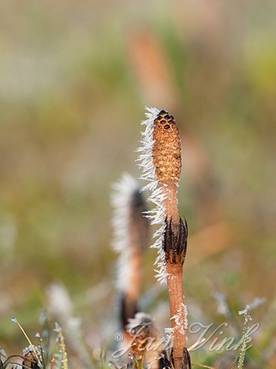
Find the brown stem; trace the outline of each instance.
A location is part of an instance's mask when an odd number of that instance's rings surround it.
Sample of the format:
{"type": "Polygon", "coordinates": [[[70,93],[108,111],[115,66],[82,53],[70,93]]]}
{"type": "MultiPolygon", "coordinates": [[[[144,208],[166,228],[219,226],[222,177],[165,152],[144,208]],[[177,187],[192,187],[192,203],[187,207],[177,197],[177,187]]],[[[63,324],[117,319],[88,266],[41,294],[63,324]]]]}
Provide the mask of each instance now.
{"type": "Polygon", "coordinates": [[[171,322],[171,326],[173,329],[173,353],[174,365],[176,369],[180,369],[182,366],[183,351],[186,346],[186,337],[184,331],[177,324],[176,319],[172,318],[178,315],[179,317],[179,322],[184,323],[185,319],[183,307],[184,302],[183,293],[183,285],[182,281],[183,273],[183,267],[180,263],[174,264],[167,262],[167,274],[168,272],[167,282],[169,298],[170,310],[171,322]]]}
{"type": "Polygon", "coordinates": [[[165,193],[166,197],[163,203],[164,208],[168,219],[172,219],[172,223],[177,225],[179,222],[179,216],[177,200],[177,187],[174,183],[170,183],[165,186],[164,184],[163,187],[163,192],[165,193]]]}
{"type": "Polygon", "coordinates": [[[184,328],[185,320],[183,284],[183,265],[186,253],[187,241],[187,224],[180,219],[178,219],[178,223],[173,222],[172,218],[166,220],[166,227],[163,246],[166,257],[166,269],[168,274],[167,281],[170,309],[171,325],[173,329],[173,349],[172,353],[175,369],[184,369],[188,368],[184,360],[184,353],[186,346],[186,337],[184,328]]]}
{"type": "Polygon", "coordinates": [[[179,133],[174,117],[169,114],[164,110],[161,110],[154,121],[152,155],[156,178],[165,195],[165,199],[163,203],[166,216],[166,227],[163,245],[166,261],[166,267],[168,275],[167,279],[170,307],[170,312],[173,331],[173,349],[172,353],[175,369],[181,369],[188,368],[186,341],[184,326],[181,327],[185,320],[183,290],[182,278],[183,276],[183,265],[186,251],[187,239],[187,228],[179,217],[177,202],[177,187],[179,183],[181,168],[181,145],[179,133]],[[174,317],[177,317],[180,327],[178,325],[174,317]]]}
{"type": "Polygon", "coordinates": [[[129,266],[130,272],[128,286],[126,293],[129,299],[137,302],[140,294],[141,277],[142,259],[141,261],[142,254],[141,250],[133,249],[132,248],[129,262],[129,266]]]}

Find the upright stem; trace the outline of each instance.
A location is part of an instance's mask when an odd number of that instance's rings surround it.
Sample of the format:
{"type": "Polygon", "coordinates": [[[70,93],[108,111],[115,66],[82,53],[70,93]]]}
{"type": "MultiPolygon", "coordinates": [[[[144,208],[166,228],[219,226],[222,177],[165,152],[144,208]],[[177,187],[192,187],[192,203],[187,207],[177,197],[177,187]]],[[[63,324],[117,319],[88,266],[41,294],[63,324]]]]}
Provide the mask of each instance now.
{"type": "MultiPolygon", "coordinates": [[[[130,235],[130,243],[131,243],[129,251],[130,255],[129,256],[129,281],[126,292],[129,299],[137,302],[140,294],[140,290],[142,269],[142,251],[141,247],[137,241],[137,237],[135,237],[135,233],[137,233],[133,231],[130,235]]],[[[129,228],[134,228],[133,226],[129,228]]]]}
{"type": "Polygon", "coordinates": [[[163,192],[165,193],[166,197],[163,203],[163,204],[167,218],[172,220],[172,224],[178,226],[179,220],[179,215],[177,197],[177,188],[176,184],[172,183],[168,183],[170,184],[163,185],[163,192]]]}
{"type": "Polygon", "coordinates": [[[159,253],[158,261],[160,266],[158,276],[163,282],[163,277],[167,278],[167,282],[170,307],[170,315],[173,332],[173,338],[172,359],[175,369],[190,369],[189,353],[186,348],[185,323],[185,310],[183,292],[183,265],[186,253],[187,239],[187,225],[180,219],[177,204],[177,190],[179,183],[182,163],[181,162],[181,144],[179,132],[174,117],[164,110],[150,109],[148,115],[148,119],[143,123],[147,126],[143,135],[142,142],[144,146],[140,158],[143,169],[144,177],[152,182],[152,177],[158,183],[158,189],[153,182],[153,186],[152,201],[158,205],[156,216],[153,223],[158,223],[164,210],[166,224],[164,236],[162,240],[162,246],[157,240],[157,245],[162,247],[164,252],[159,253]],[[166,269],[166,276],[164,273],[164,265],[166,269]]]}
{"type": "Polygon", "coordinates": [[[186,347],[186,336],[185,332],[186,318],[184,302],[183,279],[183,265],[186,253],[187,241],[187,225],[178,217],[178,223],[173,222],[172,218],[166,220],[166,227],[164,237],[163,246],[165,253],[167,277],[167,283],[169,299],[171,326],[173,330],[172,341],[172,357],[175,369],[187,369],[190,367],[185,364],[184,358],[186,347]]]}
{"type": "Polygon", "coordinates": [[[185,334],[184,327],[178,327],[177,321],[174,317],[178,316],[178,321],[184,324],[185,318],[183,306],[184,302],[183,293],[183,284],[182,280],[183,274],[183,266],[180,264],[175,264],[168,262],[167,265],[167,274],[168,272],[167,282],[169,298],[170,310],[171,322],[171,326],[173,329],[173,354],[174,364],[176,369],[180,369],[182,366],[183,351],[186,346],[186,338],[185,334]]]}

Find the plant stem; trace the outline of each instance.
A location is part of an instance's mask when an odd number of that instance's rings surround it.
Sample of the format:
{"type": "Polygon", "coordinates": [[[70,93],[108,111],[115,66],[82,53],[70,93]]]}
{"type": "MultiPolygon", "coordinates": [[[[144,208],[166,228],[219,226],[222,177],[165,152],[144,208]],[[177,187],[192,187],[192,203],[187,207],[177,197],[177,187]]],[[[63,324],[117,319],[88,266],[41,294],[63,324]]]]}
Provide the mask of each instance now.
{"type": "Polygon", "coordinates": [[[171,326],[173,330],[172,341],[172,356],[175,369],[188,368],[188,366],[184,367],[184,353],[186,346],[186,334],[185,330],[187,325],[186,318],[186,314],[184,302],[183,279],[183,265],[186,253],[188,232],[186,223],[184,223],[180,218],[178,224],[174,223],[171,217],[170,221],[166,220],[166,226],[163,246],[166,257],[167,286],[169,298],[171,326]]]}
{"type": "Polygon", "coordinates": [[[186,345],[186,337],[183,331],[178,327],[176,319],[171,318],[178,315],[179,321],[184,322],[185,319],[183,307],[184,302],[183,295],[183,286],[182,282],[183,270],[183,266],[180,264],[175,264],[167,263],[167,270],[168,274],[167,281],[170,309],[171,323],[173,330],[173,356],[175,368],[178,369],[182,367],[183,350],[186,345]]]}

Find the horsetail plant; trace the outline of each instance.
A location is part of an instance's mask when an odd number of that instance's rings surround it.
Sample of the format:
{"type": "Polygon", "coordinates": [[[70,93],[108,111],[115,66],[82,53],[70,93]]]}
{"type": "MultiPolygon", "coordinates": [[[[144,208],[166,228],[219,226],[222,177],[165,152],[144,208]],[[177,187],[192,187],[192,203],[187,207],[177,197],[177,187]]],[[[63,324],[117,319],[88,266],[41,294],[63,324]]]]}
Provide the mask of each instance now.
{"type": "Polygon", "coordinates": [[[188,232],[186,220],[183,222],[179,215],[177,195],[181,170],[181,145],[179,133],[174,117],[164,110],[160,110],[155,108],[148,108],[146,112],[147,119],[141,123],[146,127],[142,133],[141,146],[138,150],[140,154],[138,160],[139,165],[142,170],[142,178],[148,182],[144,189],[150,191],[150,201],[155,205],[154,209],[148,212],[148,216],[152,224],[160,225],[154,235],[155,241],[152,247],[157,248],[158,252],[157,258],[155,263],[157,266],[157,280],[167,284],[169,298],[171,326],[172,330],[172,350],[170,359],[175,369],[187,369],[191,367],[189,353],[186,346],[187,310],[184,303],[183,286],[183,266],[186,253],[188,232]]]}
{"type": "Polygon", "coordinates": [[[128,174],[124,174],[119,181],[113,185],[113,191],[111,200],[113,207],[113,217],[112,221],[114,237],[113,240],[113,248],[119,255],[117,271],[117,286],[120,296],[120,317],[122,329],[125,329],[129,319],[133,319],[138,309],[138,300],[140,292],[141,276],[142,262],[141,260],[143,251],[148,241],[149,236],[149,226],[148,221],[143,214],[146,210],[145,202],[138,184],[133,177],[128,174]]]}
{"type": "MultiPolygon", "coordinates": [[[[113,207],[113,226],[114,236],[113,247],[119,254],[117,273],[117,287],[120,297],[120,323],[123,334],[123,344],[128,350],[130,356],[135,367],[142,368],[142,363],[153,362],[158,364],[158,360],[155,360],[155,356],[158,357],[153,350],[147,350],[147,343],[148,339],[158,339],[158,333],[150,316],[144,313],[139,311],[138,303],[140,292],[142,261],[142,254],[148,242],[149,236],[149,223],[147,218],[145,217],[146,207],[145,201],[140,188],[134,178],[125,173],[120,180],[113,185],[112,203],[113,207]]],[[[157,366],[151,365],[152,368],[157,366]]]]}

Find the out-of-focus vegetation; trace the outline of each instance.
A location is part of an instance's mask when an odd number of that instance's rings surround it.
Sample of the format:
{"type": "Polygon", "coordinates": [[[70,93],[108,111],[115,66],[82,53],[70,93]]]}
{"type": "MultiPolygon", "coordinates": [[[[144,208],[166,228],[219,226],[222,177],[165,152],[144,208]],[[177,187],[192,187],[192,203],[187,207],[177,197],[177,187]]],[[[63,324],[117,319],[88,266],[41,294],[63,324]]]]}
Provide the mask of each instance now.
{"type": "MultiPolygon", "coordinates": [[[[111,184],[125,170],[139,176],[135,161],[144,104],[167,108],[175,115],[183,138],[184,163],[180,199],[181,212],[188,220],[190,231],[186,276],[186,295],[191,318],[215,319],[216,304],[213,295],[217,290],[225,294],[233,310],[237,310],[258,296],[268,299],[256,313],[256,319],[262,324],[275,302],[276,254],[275,246],[276,186],[275,163],[276,107],[276,1],[190,1],[178,2],[154,1],[80,2],[50,1],[7,1],[0,4],[0,226],[0,347],[17,348],[23,339],[9,319],[14,314],[30,333],[38,328],[38,319],[42,308],[51,309],[53,282],[64,285],[73,302],[67,301],[70,312],[83,318],[85,339],[91,347],[98,348],[110,341],[116,329],[115,291],[113,286],[115,257],[110,247],[111,236],[109,195],[111,184]]],[[[145,290],[149,309],[152,313],[167,296],[161,291],[156,302],[148,300],[155,282],[152,269],[153,251],[149,251],[145,267],[145,290]]],[[[262,332],[268,350],[275,346],[275,315],[271,313],[271,333],[262,332]]]]}

